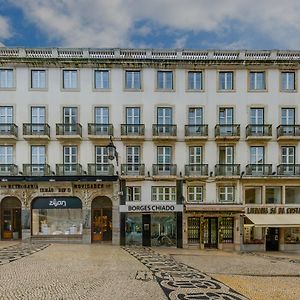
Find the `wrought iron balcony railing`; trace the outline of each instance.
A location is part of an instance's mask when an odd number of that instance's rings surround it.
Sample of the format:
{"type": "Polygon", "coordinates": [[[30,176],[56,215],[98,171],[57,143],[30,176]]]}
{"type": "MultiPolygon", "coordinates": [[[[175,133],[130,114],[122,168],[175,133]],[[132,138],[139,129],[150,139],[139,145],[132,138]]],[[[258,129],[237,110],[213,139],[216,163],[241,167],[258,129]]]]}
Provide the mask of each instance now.
{"type": "Polygon", "coordinates": [[[16,125],[12,123],[0,123],[0,136],[6,136],[11,135],[17,137],[18,135],[18,129],[17,125],[16,125]]]}
{"type": "Polygon", "coordinates": [[[157,124],[153,124],[152,129],[153,136],[171,136],[176,137],[177,133],[177,125],[173,125],[157,124]]]}
{"type": "Polygon", "coordinates": [[[18,169],[17,165],[13,164],[0,164],[0,175],[3,176],[14,176],[18,174],[18,169]]]}
{"type": "Polygon", "coordinates": [[[145,174],[145,165],[143,164],[122,164],[121,167],[121,173],[122,175],[133,176],[144,176],[145,174]]]}
{"type": "Polygon", "coordinates": [[[72,164],[56,164],[56,175],[61,176],[67,175],[70,176],[78,175],[82,175],[83,172],[82,167],[80,164],[75,164],[76,163],[72,164]]]}
{"type": "Polygon", "coordinates": [[[177,165],[175,164],[153,164],[152,167],[153,176],[176,176],[177,172],[177,165]]]}
{"type": "Polygon", "coordinates": [[[292,137],[300,137],[300,125],[279,125],[277,128],[277,137],[285,137],[283,136],[292,137]]]}
{"type": "Polygon", "coordinates": [[[300,164],[281,164],[277,166],[277,175],[286,176],[300,176],[300,164]]]}
{"type": "Polygon", "coordinates": [[[238,124],[217,124],[215,127],[215,137],[239,137],[240,135],[240,125],[238,124]]]}
{"type": "Polygon", "coordinates": [[[264,124],[254,125],[250,124],[246,126],[246,137],[271,137],[272,135],[272,125],[268,124],[264,124]]]}
{"type": "Polygon", "coordinates": [[[88,166],[88,175],[95,176],[113,176],[114,174],[114,165],[112,164],[105,164],[89,163],[88,166]]]}
{"type": "Polygon", "coordinates": [[[267,176],[272,175],[272,164],[248,164],[246,167],[246,175],[251,176],[267,176]]]}
{"type": "Polygon", "coordinates": [[[88,135],[103,136],[113,136],[113,125],[111,124],[102,124],[92,123],[88,123],[88,135]]]}
{"type": "Polygon", "coordinates": [[[23,135],[35,135],[39,136],[41,135],[45,135],[50,137],[50,127],[49,125],[45,123],[41,124],[25,123],[23,125],[23,135]]]}
{"type": "Polygon", "coordinates": [[[49,176],[51,172],[50,170],[50,166],[47,164],[23,164],[23,174],[26,176],[49,176]]]}
{"type": "Polygon", "coordinates": [[[199,125],[185,125],[185,136],[198,137],[207,137],[208,135],[208,125],[206,124],[203,124],[199,125]]]}
{"type": "Polygon", "coordinates": [[[124,136],[144,136],[145,134],[145,125],[143,124],[121,124],[121,135],[124,136]]]}
{"type": "Polygon", "coordinates": [[[77,123],[71,124],[67,124],[59,123],[61,124],[56,124],[56,135],[67,136],[78,135],[82,136],[82,128],[81,124],[77,123]]]}
{"type": "Polygon", "coordinates": [[[208,176],[208,164],[188,164],[190,165],[185,165],[185,176],[208,176]]]}
{"type": "Polygon", "coordinates": [[[215,166],[215,175],[218,176],[239,176],[240,174],[240,164],[218,164],[216,165],[215,166]]]}

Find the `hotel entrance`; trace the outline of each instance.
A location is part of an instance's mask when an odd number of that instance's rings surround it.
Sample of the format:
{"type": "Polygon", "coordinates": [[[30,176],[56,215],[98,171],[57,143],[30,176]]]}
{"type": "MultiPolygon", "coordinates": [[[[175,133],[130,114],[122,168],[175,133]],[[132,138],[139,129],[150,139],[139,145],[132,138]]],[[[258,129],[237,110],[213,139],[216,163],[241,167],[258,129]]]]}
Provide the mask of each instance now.
{"type": "Polygon", "coordinates": [[[204,218],[203,227],[203,233],[204,247],[207,248],[218,248],[218,218],[204,218]]]}

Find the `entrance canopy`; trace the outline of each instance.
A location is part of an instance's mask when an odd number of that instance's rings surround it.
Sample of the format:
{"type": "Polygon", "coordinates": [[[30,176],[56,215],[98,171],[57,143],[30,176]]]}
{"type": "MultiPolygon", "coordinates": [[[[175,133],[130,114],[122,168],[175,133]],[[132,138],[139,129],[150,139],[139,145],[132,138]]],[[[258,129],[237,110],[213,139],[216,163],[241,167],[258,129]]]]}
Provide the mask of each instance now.
{"type": "Polygon", "coordinates": [[[272,215],[268,214],[246,214],[246,217],[257,227],[300,227],[300,215],[298,214],[288,214],[280,215],[276,214],[272,215]]]}

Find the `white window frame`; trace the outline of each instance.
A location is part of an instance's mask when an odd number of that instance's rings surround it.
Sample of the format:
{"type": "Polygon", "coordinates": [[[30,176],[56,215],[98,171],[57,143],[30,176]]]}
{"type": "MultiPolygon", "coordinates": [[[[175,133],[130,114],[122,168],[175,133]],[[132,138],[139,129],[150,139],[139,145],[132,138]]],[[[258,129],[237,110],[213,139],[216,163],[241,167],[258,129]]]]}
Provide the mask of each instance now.
{"type": "Polygon", "coordinates": [[[1,68],[0,71],[0,89],[9,90],[15,89],[15,69],[11,68],[1,68]]]}
{"type": "Polygon", "coordinates": [[[14,121],[14,110],[13,106],[0,106],[0,123],[3,124],[12,124],[14,121]],[[3,123],[2,121],[3,118],[3,123]]]}
{"type": "Polygon", "coordinates": [[[165,91],[163,90],[169,91],[173,91],[174,89],[174,71],[170,70],[158,70],[157,73],[157,78],[156,83],[158,92],[159,91],[165,91]],[[171,74],[171,81],[168,77],[169,74],[171,74]],[[163,77],[161,78],[160,79],[160,74],[163,77]],[[162,79],[162,81],[159,80],[162,79]]]}
{"type": "Polygon", "coordinates": [[[235,201],[235,186],[229,185],[227,186],[219,186],[218,189],[218,201],[221,203],[234,203],[235,201]],[[221,199],[222,195],[224,196],[224,199],[221,199]],[[229,199],[229,197],[230,195],[232,199],[229,199]]]}
{"type": "Polygon", "coordinates": [[[126,202],[141,202],[141,187],[139,186],[127,186],[126,189],[126,202]]]}
{"type": "Polygon", "coordinates": [[[176,202],[176,187],[174,186],[152,186],[152,201],[157,202],[176,202]]]}
{"type": "Polygon", "coordinates": [[[280,90],[284,92],[292,92],[296,91],[296,72],[294,71],[284,71],[280,72],[280,90]],[[293,78],[291,79],[289,75],[290,75],[293,74],[293,78]],[[283,77],[287,76],[286,77],[286,78],[283,77]]]}
{"type": "Polygon", "coordinates": [[[13,164],[14,152],[14,147],[11,145],[1,145],[0,148],[0,164],[13,164]],[[3,150],[3,154],[2,152],[1,150],[3,150]]]}
{"type": "Polygon", "coordinates": [[[219,74],[218,90],[221,91],[234,91],[234,72],[232,71],[219,71],[218,76],[219,74]],[[224,86],[222,86],[223,81],[222,83],[223,78],[222,77],[224,74],[224,86]]]}
{"type": "Polygon", "coordinates": [[[204,190],[203,186],[188,186],[187,193],[187,203],[202,203],[204,198],[203,196],[204,190]]]}
{"type": "Polygon", "coordinates": [[[79,89],[79,70],[77,69],[63,69],[62,72],[62,88],[63,90],[67,90],[78,91],[79,89]],[[69,74],[68,78],[64,77],[68,75],[65,74],[69,74]]]}
{"type": "Polygon", "coordinates": [[[125,90],[141,90],[142,88],[142,74],[141,70],[125,70],[125,77],[124,82],[125,80],[124,86],[125,90]],[[137,78],[136,76],[137,74],[137,78]]]}
{"type": "Polygon", "coordinates": [[[203,71],[188,71],[187,74],[187,91],[203,91],[203,71]],[[198,77],[199,75],[199,79],[198,77]]]}
{"type": "Polygon", "coordinates": [[[266,71],[250,71],[249,74],[249,90],[252,91],[266,91],[267,89],[266,71]],[[262,86],[259,85],[260,81],[258,77],[259,74],[261,74],[263,75],[263,79],[262,86]]]}
{"type": "Polygon", "coordinates": [[[46,90],[47,88],[47,73],[46,69],[31,69],[30,72],[30,89],[33,90],[46,90]],[[38,79],[34,80],[34,74],[36,74],[37,78],[38,79]],[[34,84],[36,81],[38,85],[34,86],[34,84]]]}
{"type": "Polygon", "coordinates": [[[94,107],[94,118],[95,124],[109,124],[109,107],[105,106],[96,106],[98,107],[94,107]]]}
{"type": "Polygon", "coordinates": [[[93,73],[93,89],[97,91],[100,90],[109,90],[110,88],[110,70],[105,69],[101,70],[102,69],[95,69],[93,73]],[[97,75],[98,73],[100,77],[98,80],[97,75]],[[107,76],[107,80],[104,76],[105,73],[107,76]],[[99,84],[98,86],[98,82],[99,80],[99,84]]]}

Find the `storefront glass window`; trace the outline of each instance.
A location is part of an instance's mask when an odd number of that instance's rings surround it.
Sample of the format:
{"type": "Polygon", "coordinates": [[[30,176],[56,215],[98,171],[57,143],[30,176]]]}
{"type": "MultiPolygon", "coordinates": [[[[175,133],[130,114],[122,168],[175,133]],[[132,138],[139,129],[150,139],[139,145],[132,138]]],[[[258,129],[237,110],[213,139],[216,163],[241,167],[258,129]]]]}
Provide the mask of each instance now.
{"type": "Polygon", "coordinates": [[[176,216],[173,214],[164,214],[160,215],[152,215],[151,218],[151,245],[154,246],[176,246],[176,216]]]}
{"type": "Polygon", "coordinates": [[[300,229],[299,227],[296,227],[292,228],[285,228],[285,232],[284,236],[285,240],[285,243],[290,244],[300,244],[300,229]]]}
{"type": "Polygon", "coordinates": [[[300,187],[286,187],[286,204],[300,204],[300,187]]]}
{"type": "Polygon", "coordinates": [[[140,215],[128,214],[126,222],[126,245],[135,245],[139,246],[142,245],[142,215],[140,215]]]}
{"type": "Polygon", "coordinates": [[[262,188],[260,187],[247,187],[245,190],[245,204],[261,204],[262,202],[262,188]]]}
{"type": "Polygon", "coordinates": [[[281,187],[266,187],[266,204],[281,204],[281,187]]]}
{"type": "Polygon", "coordinates": [[[234,241],[234,218],[228,217],[230,218],[221,218],[220,223],[221,242],[224,243],[233,243],[234,241]]]}
{"type": "Polygon", "coordinates": [[[32,209],[32,235],[67,235],[82,234],[83,227],[82,220],[82,209],[32,209]]]}
{"type": "Polygon", "coordinates": [[[260,227],[254,227],[254,226],[249,219],[245,218],[244,221],[244,244],[263,244],[264,242],[264,229],[260,227]]]}

